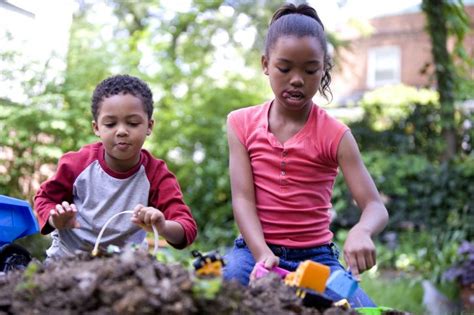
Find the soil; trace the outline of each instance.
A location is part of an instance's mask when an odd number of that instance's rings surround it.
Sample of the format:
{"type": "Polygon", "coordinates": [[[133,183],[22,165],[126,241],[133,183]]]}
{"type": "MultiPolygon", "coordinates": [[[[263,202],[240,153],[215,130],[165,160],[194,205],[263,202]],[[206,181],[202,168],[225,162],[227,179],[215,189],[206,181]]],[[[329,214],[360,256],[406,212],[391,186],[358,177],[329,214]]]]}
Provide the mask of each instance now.
{"type": "MultiPolygon", "coordinates": [[[[274,273],[254,281],[248,288],[234,282],[222,282],[219,278],[209,279],[196,278],[194,274],[179,264],[162,264],[145,252],[128,250],[121,253],[103,257],[80,256],[47,264],[32,262],[25,271],[12,271],[0,278],[0,315],[9,314],[95,314],[99,315],[116,314],[267,314],[275,315],[284,314],[322,314],[316,309],[303,306],[301,300],[295,293],[295,289],[287,286],[274,273]]],[[[322,310],[324,314],[356,314],[358,313],[337,308],[322,310]]]]}

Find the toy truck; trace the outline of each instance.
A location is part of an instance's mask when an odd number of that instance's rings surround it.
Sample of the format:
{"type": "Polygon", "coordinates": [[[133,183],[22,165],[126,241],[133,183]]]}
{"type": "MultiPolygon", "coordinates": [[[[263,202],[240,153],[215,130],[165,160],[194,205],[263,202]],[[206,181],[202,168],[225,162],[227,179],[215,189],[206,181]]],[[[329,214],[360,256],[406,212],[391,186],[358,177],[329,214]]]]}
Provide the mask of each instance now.
{"type": "Polygon", "coordinates": [[[195,271],[198,276],[209,276],[220,277],[222,274],[222,269],[225,265],[224,259],[221,256],[217,251],[213,251],[208,253],[203,254],[196,250],[192,250],[192,255],[197,258],[193,263],[193,267],[195,268],[195,271]]]}
{"type": "Polygon", "coordinates": [[[0,195],[0,273],[6,273],[9,271],[17,269],[23,270],[32,259],[28,251],[22,247],[11,242],[22,237],[38,233],[39,229],[36,219],[30,206],[26,201],[2,195],[0,195]]]}

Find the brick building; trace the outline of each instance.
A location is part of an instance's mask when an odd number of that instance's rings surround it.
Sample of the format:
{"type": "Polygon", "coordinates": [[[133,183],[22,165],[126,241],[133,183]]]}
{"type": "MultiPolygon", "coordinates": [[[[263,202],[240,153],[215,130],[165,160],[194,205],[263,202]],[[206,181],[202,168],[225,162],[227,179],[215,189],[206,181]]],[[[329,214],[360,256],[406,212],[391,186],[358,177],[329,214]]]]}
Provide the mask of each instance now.
{"type": "MultiPolygon", "coordinates": [[[[339,36],[350,43],[348,48],[342,50],[339,65],[333,73],[333,80],[331,85],[334,95],[335,102],[342,106],[357,100],[367,91],[384,85],[401,83],[407,85],[418,87],[428,87],[433,85],[432,75],[434,71],[432,63],[430,36],[425,32],[425,17],[419,6],[417,6],[400,13],[372,18],[369,22],[372,28],[370,35],[363,36],[347,28],[339,30],[339,36]]],[[[474,32],[470,32],[465,41],[465,45],[470,55],[474,57],[474,32]]],[[[472,31],[474,24],[474,1],[465,1],[465,10],[470,17],[472,31]]]]}

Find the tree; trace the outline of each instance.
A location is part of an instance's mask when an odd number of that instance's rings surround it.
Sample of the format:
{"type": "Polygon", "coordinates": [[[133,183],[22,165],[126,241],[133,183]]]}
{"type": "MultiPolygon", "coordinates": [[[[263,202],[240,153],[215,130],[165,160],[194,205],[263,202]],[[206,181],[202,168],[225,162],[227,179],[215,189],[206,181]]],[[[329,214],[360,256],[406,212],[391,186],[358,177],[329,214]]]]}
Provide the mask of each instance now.
{"type": "Polygon", "coordinates": [[[455,122],[455,108],[456,94],[459,84],[459,79],[457,75],[453,60],[453,56],[448,49],[448,39],[451,34],[457,39],[456,47],[462,52],[459,47],[462,47],[464,36],[469,30],[469,21],[463,9],[463,5],[461,0],[454,1],[444,0],[423,0],[422,7],[427,19],[427,29],[431,39],[433,60],[435,65],[435,75],[437,83],[437,88],[440,99],[443,134],[446,144],[445,152],[443,156],[443,160],[450,160],[457,154],[457,144],[455,122]]]}

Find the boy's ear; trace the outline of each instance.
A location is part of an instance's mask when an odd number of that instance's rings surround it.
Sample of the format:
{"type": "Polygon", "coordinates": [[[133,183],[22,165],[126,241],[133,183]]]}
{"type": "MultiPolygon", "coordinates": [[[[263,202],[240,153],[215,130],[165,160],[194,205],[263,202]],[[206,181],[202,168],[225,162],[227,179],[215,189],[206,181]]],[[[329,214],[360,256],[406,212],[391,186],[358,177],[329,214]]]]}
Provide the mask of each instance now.
{"type": "Polygon", "coordinates": [[[154,125],[154,121],[153,119],[149,119],[148,124],[147,133],[146,131],[147,136],[151,135],[154,125]]]}
{"type": "Polygon", "coordinates": [[[268,60],[265,55],[262,55],[261,58],[261,63],[264,74],[266,75],[270,74],[268,72],[268,60]]]}
{"type": "Polygon", "coordinates": [[[94,132],[96,136],[100,136],[97,123],[96,123],[94,119],[92,122],[92,127],[94,132]]]}

